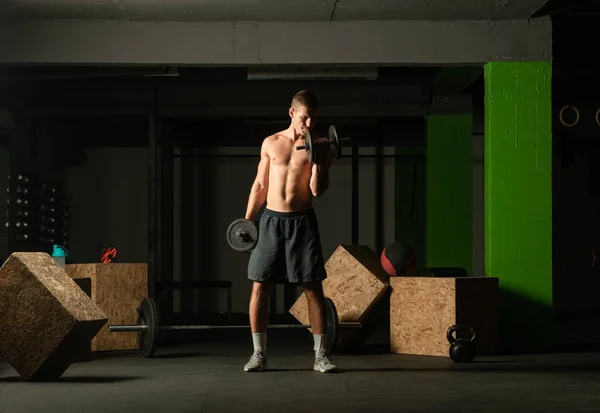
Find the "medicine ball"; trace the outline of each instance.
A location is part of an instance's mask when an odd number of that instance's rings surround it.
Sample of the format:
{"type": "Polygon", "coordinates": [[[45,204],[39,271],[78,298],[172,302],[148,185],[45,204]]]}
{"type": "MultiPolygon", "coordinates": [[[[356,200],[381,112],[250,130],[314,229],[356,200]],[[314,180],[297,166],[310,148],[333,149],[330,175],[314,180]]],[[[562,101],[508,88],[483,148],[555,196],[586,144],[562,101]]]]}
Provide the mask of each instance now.
{"type": "Polygon", "coordinates": [[[407,244],[399,242],[395,242],[386,246],[381,255],[381,263],[384,270],[391,276],[398,276],[410,274],[414,271],[416,258],[412,248],[407,244]]]}

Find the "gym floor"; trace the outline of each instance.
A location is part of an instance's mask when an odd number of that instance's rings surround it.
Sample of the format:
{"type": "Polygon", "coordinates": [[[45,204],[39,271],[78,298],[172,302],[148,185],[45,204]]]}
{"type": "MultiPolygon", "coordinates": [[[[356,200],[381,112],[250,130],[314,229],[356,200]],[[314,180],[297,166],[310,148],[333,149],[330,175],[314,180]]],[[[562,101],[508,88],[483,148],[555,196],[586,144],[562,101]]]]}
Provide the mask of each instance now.
{"type": "Polygon", "coordinates": [[[387,354],[384,343],[368,342],[361,354],[333,356],[340,370],[332,375],[312,372],[312,337],[306,330],[271,330],[268,339],[270,371],[261,373],[244,373],[242,369],[251,352],[251,340],[245,329],[204,333],[187,342],[159,347],[154,359],[145,359],[136,352],[122,352],[93,355],[93,360],[73,364],[57,383],[24,383],[8,363],[0,360],[0,413],[9,413],[77,411],[82,412],[235,412],[395,412],[529,412],[600,412],[600,355],[596,353],[509,356],[478,358],[471,364],[456,364],[445,358],[387,354]]]}

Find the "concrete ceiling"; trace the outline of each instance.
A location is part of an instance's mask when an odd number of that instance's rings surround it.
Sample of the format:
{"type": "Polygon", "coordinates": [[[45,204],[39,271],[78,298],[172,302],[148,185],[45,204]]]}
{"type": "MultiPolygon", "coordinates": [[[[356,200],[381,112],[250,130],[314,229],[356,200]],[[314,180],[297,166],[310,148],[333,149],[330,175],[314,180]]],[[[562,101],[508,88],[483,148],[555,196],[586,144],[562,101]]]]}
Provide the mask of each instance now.
{"type": "Polygon", "coordinates": [[[544,6],[547,0],[0,0],[0,20],[90,20],[157,21],[315,21],[376,20],[428,20],[435,21],[481,19],[490,20],[513,19],[527,19],[544,6]]]}

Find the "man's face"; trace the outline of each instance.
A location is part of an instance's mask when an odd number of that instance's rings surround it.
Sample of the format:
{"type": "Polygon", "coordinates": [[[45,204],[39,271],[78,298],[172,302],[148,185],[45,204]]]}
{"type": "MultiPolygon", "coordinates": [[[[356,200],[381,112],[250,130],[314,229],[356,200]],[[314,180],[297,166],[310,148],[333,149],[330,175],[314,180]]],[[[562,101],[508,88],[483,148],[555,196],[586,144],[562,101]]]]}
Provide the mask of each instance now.
{"type": "Polygon", "coordinates": [[[296,108],[290,108],[290,114],[295,132],[302,136],[306,135],[307,131],[311,131],[314,126],[316,122],[316,112],[308,110],[305,106],[299,106],[296,108]]]}

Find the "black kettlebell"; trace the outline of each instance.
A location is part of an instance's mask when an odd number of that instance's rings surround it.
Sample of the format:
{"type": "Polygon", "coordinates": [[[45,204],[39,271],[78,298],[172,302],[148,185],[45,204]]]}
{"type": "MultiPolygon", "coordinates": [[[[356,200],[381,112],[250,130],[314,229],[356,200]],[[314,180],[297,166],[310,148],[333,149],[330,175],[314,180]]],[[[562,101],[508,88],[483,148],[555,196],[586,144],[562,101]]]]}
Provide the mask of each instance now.
{"type": "Polygon", "coordinates": [[[455,362],[460,363],[465,363],[470,362],[474,359],[475,353],[475,345],[476,333],[473,327],[465,325],[453,325],[447,329],[447,338],[450,344],[449,354],[451,359],[455,362]],[[453,333],[462,330],[470,330],[471,334],[471,338],[454,338],[453,333]]]}

